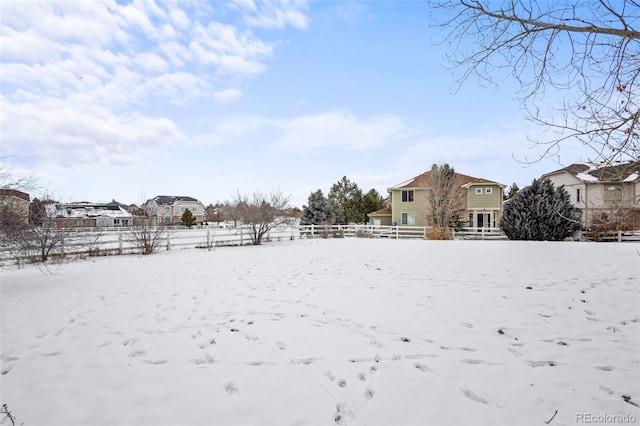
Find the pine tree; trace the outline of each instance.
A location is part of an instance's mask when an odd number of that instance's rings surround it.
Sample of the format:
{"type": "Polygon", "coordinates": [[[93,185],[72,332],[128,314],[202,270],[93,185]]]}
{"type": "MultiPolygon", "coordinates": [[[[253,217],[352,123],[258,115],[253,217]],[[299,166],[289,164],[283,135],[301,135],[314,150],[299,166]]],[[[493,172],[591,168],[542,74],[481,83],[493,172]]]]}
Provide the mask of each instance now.
{"type": "Polygon", "coordinates": [[[181,224],[190,228],[196,221],[196,219],[193,215],[190,209],[186,209],[183,213],[181,217],[181,224]]]}
{"type": "Polygon", "coordinates": [[[363,210],[365,214],[365,218],[365,222],[368,222],[369,218],[366,214],[379,210],[385,207],[384,198],[378,193],[376,189],[371,189],[364,195],[363,202],[363,210]]]}
{"type": "Polygon", "coordinates": [[[311,193],[308,199],[308,205],[303,206],[303,211],[301,219],[301,225],[317,225],[333,221],[333,212],[327,199],[320,188],[316,192],[311,193]]]}
{"type": "Polygon", "coordinates": [[[513,198],[520,189],[519,189],[518,185],[514,182],[504,194],[504,200],[507,200],[513,198]]]}
{"type": "Polygon", "coordinates": [[[335,223],[343,225],[350,223],[363,223],[366,219],[366,212],[363,211],[363,202],[364,196],[361,190],[355,182],[353,184],[345,175],[343,178],[332,186],[329,192],[328,199],[335,215],[335,223]]]}
{"type": "Polygon", "coordinates": [[[534,180],[531,185],[518,192],[515,196],[506,203],[500,222],[500,226],[510,240],[518,240],[557,241],[572,237],[580,230],[581,226],[573,206],[570,202],[569,196],[564,187],[554,188],[553,183],[548,179],[543,180],[534,180]]]}

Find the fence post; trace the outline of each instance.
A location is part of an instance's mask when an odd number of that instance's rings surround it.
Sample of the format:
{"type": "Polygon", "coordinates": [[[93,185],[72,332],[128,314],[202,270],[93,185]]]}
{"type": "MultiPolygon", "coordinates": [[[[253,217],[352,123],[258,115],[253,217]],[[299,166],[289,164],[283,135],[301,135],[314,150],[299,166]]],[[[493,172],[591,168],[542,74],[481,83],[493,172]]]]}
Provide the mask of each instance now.
{"type": "Polygon", "coordinates": [[[240,230],[240,244],[241,246],[244,245],[243,236],[243,228],[241,225],[240,230]]]}
{"type": "Polygon", "coordinates": [[[118,235],[119,235],[118,241],[119,243],[119,255],[122,255],[123,251],[123,244],[122,231],[120,231],[118,235]]]}
{"type": "Polygon", "coordinates": [[[622,242],[622,232],[620,229],[617,233],[618,238],[618,242],[622,242]]]}
{"type": "Polygon", "coordinates": [[[311,224],[311,237],[314,238],[315,238],[315,225],[313,224],[311,224]]]}
{"type": "Polygon", "coordinates": [[[168,227],[166,231],[167,235],[167,250],[170,250],[170,230],[168,227]]]}
{"type": "Polygon", "coordinates": [[[395,230],[396,235],[396,239],[399,239],[399,227],[400,226],[396,225],[395,230]]]}

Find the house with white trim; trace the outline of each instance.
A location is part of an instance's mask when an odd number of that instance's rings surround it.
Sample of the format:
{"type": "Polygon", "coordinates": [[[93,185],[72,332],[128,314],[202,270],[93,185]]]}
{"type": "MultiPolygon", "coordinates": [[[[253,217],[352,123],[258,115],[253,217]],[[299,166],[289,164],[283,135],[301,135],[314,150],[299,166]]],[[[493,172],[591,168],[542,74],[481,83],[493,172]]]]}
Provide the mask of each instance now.
{"type": "Polygon", "coordinates": [[[614,220],[624,212],[624,216],[635,223],[635,227],[640,227],[640,161],[630,161],[611,164],[583,163],[575,163],[561,169],[542,175],[542,179],[547,178],[551,180],[555,187],[564,186],[585,228],[589,227],[595,220],[614,220]]]}
{"type": "Polygon", "coordinates": [[[133,215],[119,205],[115,204],[98,204],[82,202],[82,203],[52,204],[46,205],[47,215],[55,220],[59,226],[68,227],[80,227],[84,228],[95,227],[127,227],[133,225],[133,215]]]}
{"type": "Polygon", "coordinates": [[[141,207],[146,210],[148,216],[155,219],[156,225],[180,225],[182,216],[187,209],[191,211],[197,223],[204,222],[205,206],[198,200],[192,197],[186,196],[174,196],[160,195],[146,201],[141,207]]]}
{"type": "MultiPolygon", "coordinates": [[[[432,174],[438,167],[434,164],[432,169],[397,185],[388,188],[389,200],[388,204],[385,208],[368,214],[371,222],[375,225],[387,226],[391,225],[408,226],[431,226],[431,220],[428,214],[428,202],[431,189],[432,174]]],[[[459,185],[458,189],[463,195],[465,209],[462,219],[467,227],[476,228],[497,228],[503,211],[503,197],[505,185],[486,179],[455,173],[459,185]]]]}

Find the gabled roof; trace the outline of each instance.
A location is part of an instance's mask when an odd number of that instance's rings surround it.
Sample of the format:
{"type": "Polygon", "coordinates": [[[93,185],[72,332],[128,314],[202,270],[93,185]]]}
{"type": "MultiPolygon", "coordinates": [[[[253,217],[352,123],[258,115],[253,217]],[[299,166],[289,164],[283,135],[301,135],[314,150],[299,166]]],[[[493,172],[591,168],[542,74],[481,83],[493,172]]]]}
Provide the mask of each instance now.
{"type": "Polygon", "coordinates": [[[184,196],[174,196],[160,195],[153,198],[154,201],[159,205],[170,205],[174,204],[179,201],[198,202],[198,200],[192,197],[184,196]]]}
{"type": "Polygon", "coordinates": [[[119,206],[114,204],[92,204],[80,203],[78,204],[59,204],[55,205],[55,212],[53,213],[56,217],[71,218],[94,217],[102,217],[125,218],[132,217],[132,214],[119,206]]]}
{"type": "MultiPolygon", "coordinates": [[[[408,188],[426,188],[430,186],[431,177],[434,170],[432,167],[432,169],[407,181],[401,183],[388,189],[393,190],[408,188]]],[[[492,181],[486,179],[473,177],[455,172],[456,177],[460,180],[462,186],[470,186],[476,184],[495,184],[505,188],[505,185],[492,181]]]]}
{"type": "Polygon", "coordinates": [[[583,182],[634,182],[640,180],[640,161],[634,161],[632,162],[622,162],[611,165],[590,163],[576,163],[561,169],[543,175],[543,178],[548,176],[565,172],[572,175],[583,182]]]}

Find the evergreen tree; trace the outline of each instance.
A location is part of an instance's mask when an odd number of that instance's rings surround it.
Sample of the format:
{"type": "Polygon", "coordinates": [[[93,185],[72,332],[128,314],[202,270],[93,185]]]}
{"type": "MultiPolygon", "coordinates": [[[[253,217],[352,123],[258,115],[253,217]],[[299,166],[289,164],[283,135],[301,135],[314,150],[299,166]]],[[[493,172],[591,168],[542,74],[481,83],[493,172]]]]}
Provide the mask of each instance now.
{"type": "Polygon", "coordinates": [[[374,189],[372,189],[364,195],[363,202],[363,209],[365,216],[365,222],[368,222],[369,218],[365,214],[379,210],[385,207],[384,198],[374,189]]]}
{"type": "Polygon", "coordinates": [[[500,226],[510,240],[518,240],[559,241],[573,236],[580,230],[581,226],[573,206],[570,202],[569,196],[564,187],[554,188],[553,183],[548,179],[543,180],[534,180],[531,185],[518,192],[515,196],[506,203],[500,222],[500,226]]]}
{"type": "Polygon", "coordinates": [[[190,228],[196,221],[196,219],[193,215],[190,209],[186,209],[183,213],[181,217],[181,221],[182,225],[184,225],[190,228]]]}
{"type": "Polygon", "coordinates": [[[335,215],[335,223],[343,225],[350,223],[363,223],[366,219],[366,212],[363,211],[363,204],[364,197],[362,192],[356,183],[352,183],[345,175],[343,178],[332,186],[329,192],[328,199],[335,215]]]}
{"type": "Polygon", "coordinates": [[[504,200],[507,200],[513,198],[519,190],[519,189],[518,185],[514,182],[504,194],[504,200]]]}
{"type": "Polygon", "coordinates": [[[301,219],[301,225],[317,225],[328,222],[331,223],[333,220],[333,212],[327,198],[324,195],[321,189],[316,190],[318,191],[311,193],[308,199],[308,205],[303,206],[303,211],[301,219]]]}

